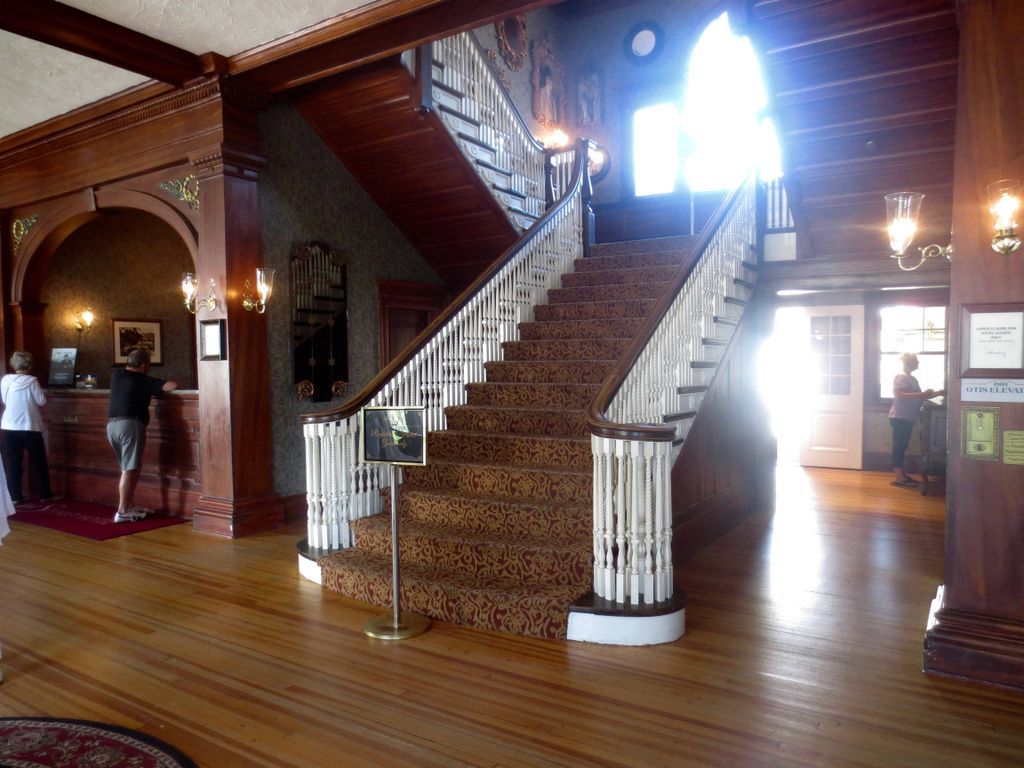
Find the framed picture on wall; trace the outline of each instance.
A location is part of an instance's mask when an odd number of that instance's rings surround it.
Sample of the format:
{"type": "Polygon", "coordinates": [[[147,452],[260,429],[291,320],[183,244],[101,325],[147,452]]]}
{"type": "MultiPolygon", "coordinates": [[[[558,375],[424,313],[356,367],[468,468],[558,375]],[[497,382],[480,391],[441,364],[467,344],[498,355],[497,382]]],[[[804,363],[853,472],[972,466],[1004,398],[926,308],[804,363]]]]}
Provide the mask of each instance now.
{"type": "Polygon", "coordinates": [[[140,320],[112,319],[113,365],[123,365],[127,363],[128,355],[134,348],[141,348],[146,349],[150,352],[152,365],[163,365],[162,355],[161,322],[154,320],[140,320]]]}

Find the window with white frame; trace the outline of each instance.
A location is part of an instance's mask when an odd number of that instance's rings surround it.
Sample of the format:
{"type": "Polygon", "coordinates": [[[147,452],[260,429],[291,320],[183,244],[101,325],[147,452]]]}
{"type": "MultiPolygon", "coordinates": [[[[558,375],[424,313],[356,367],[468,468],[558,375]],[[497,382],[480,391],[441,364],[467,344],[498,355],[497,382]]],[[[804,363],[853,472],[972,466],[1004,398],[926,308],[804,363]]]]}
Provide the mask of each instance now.
{"type": "Polygon", "coordinates": [[[891,399],[893,395],[893,380],[903,369],[900,355],[910,352],[918,356],[919,370],[914,374],[923,389],[945,390],[946,372],[946,306],[892,305],[880,307],[879,374],[880,396],[884,399],[891,399]]]}

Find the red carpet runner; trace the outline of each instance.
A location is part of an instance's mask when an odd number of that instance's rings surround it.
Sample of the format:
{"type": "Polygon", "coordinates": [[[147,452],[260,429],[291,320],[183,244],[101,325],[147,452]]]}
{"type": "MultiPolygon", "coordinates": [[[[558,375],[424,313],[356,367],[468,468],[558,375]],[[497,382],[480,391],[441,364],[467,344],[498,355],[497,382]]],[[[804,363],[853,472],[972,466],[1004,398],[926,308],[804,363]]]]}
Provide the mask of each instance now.
{"type": "MultiPolygon", "coordinates": [[[[659,298],[693,242],[688,238],[666,238],[656,241],[598,246],[594,257],[577,261],[575,273],[563,276],[562,287],[548,291],[548,304],[535,307],[535,321],[520,324],[520,340],[503,344],[503,360],[486,364],[486,382],[468,385],[468,404],[446,409],[448,430],[429,434],[429,465],[404,468],[405,482],[400,490],[402,597],[403,608],[455,623],[539,637],[565,638],[569,606],[592,587],[592,454],[585,410],[659,298]]],[[[378,606],[390,606],[391,585],[389,512],[354,523],[356,546],[319,559],[324,587],[378,606]]]]}
{"type": "Polygon", "coordinates": [[[114,523],[115,507],[70,499],[61,499],[56,501],[41,501],[24,503],[17,506],[15,515],[8,519],[14,528],[20,523],[28,523],[95,540],[104,540],[187,522],[186,518],[152,515],[139,522],[114,523]]]}

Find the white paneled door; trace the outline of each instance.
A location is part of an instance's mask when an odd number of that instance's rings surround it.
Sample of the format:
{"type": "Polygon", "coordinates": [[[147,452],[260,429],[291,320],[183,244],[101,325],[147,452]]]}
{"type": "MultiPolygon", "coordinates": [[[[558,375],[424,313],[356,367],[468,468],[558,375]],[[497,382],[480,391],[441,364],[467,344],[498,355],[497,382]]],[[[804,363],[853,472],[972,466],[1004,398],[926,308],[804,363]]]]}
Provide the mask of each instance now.
{"type": "Polygon", "coordinates": [[[863,419],[864,315],[863,306],[806,307],[806,327],[810,363],[804,370],[808,371],[809,379],[804,385],[809,389],[807,421],[800,450],[800,464],[807,466],[858,469],[862,467],[863,419]]]}

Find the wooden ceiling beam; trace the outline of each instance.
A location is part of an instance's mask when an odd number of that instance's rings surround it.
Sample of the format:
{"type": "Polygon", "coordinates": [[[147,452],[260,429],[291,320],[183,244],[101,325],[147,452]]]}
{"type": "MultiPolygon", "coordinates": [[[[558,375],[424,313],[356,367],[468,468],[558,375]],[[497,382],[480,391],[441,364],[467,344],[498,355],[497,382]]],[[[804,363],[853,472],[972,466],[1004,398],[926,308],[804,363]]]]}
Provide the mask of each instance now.
{"type": "Polygon", "coordinates": [[[53,0],[4,0],[0,5],[0,29],[166,83],[180,86],[203,75],[203,66],[201,57],[151,37],[53,0]]]}
{"type": "Polygon", "coordinates": [[[229,63],[229,71],[273,93],[284,91],[396,54],[428,42],[487,24],[510,15],[530,11],[554,3],[559,0],[407,0],[397,3],[377,3],[338,18],[319,27],[232,57],[229,63]]]}

